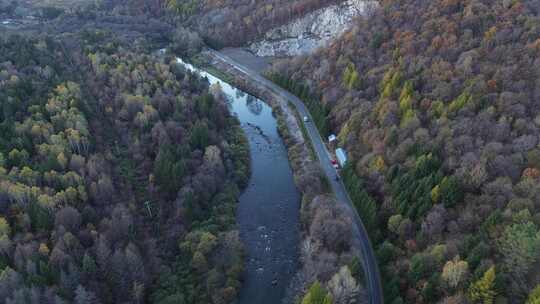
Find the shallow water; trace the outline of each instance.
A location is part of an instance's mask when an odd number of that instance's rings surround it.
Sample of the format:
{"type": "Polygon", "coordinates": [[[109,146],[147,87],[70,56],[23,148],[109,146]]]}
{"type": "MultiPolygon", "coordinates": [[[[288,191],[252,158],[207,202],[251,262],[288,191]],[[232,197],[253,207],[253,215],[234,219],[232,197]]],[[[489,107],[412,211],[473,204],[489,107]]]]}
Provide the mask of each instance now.
{"type": "Polygon", "coordinates": [[[262,101],[239,90],[211,75],[177,59],[179,63],[184,65],[187,69],[198,72],[209,80],[210,84],[219,83],[229,102],[229,110],[237,116],[249,141],[251,162],[251,177],[248,185],[239,199],[237,218],[241,238],[245,245],[247,253],[243,285],[238,300],[238,304],[276,304],[281,303],[290,280],[299,266],[298,246],[299,242],[299,216],[300,194],[295,186],[292,171],[288,161],[286,148],[277,131],[277,122],[273,115],[270,107],[262,101]]]}

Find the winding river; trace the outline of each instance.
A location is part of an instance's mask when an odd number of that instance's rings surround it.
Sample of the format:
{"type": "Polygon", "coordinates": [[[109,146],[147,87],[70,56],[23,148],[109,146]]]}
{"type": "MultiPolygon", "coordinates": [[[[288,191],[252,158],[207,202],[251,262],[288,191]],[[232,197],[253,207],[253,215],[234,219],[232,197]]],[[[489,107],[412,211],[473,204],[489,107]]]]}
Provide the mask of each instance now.
{"type": "Polygon", "coordinates": [[[243,284],[238,300],[238,304],[277,304],[282,302],[290,280],[299,267],[299,259],[298,246],[300,237],[299,232],[299,210],[301,196],[295,186],[292,171],[288,160],[286,147],[277,131],[277,122],[270,107],[262,101],[239,90],[225,82],[204,71],[200,70],[178,58],[178,63],[208,79],[211,84],[219,83],[229,102],[229,110],[237,116],[249,141],[252,174],[248,185],[239,199],[237,218],[241,238],[245,245],[247,254],[243,284]]]}

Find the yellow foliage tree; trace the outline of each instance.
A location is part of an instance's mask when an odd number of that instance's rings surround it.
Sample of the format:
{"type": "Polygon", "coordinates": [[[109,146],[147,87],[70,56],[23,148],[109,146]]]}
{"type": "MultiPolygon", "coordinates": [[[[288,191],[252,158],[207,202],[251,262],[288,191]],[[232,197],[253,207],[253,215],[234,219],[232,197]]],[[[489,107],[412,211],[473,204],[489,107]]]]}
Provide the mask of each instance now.
{"type": "Polygon", "coordinates": [[[378,171],[381,172],[386,168],[386,165],[384,159],[381,155],[378,155],[373,161],[373,168],[378,171]]]}
{"type": "Polygon", "coordinates": [[[448,107],[448,112],[453,113],[457,112],[470,102],[472,102],[473,97],[466,91],[464,91],[464,92],[450,103],[448,107]]]}
{"type": "Polygon", "coordinates": [[[399,101],[400,110],[401,114],[406,112],[412,108],[412,104],[413,98],[412,100],[413,94],[413,85],[411,81],[406,81],[404,85],[400,94],[399,101]]]}
{"type": "Polygon", "coordinates": [[[441,186],[437,185],[431,190],[431,199],[433,203],[435,203],[439,202],[440,196],[440,187],[441,186]]]}
{"type": "Polygon", "coordinates": [[[526,303],[527,304],[540,304],[540,284],[533,289],[529,295],[528,299],[526,303]]]}
{"type": "Polygon", "coordinates": [[[317,281],[312,285],[302,300],[301,304],[332,304],[333,302],[331,295],[326,291],[324,287],[322,287],[320,283],[317,281]]]}
{"type": "Polygon", "coordinates": [[[59,154],[58,153],[57,160],[58,164],[64,169],[66,168],[68,161],[64,153],[63,152],[59,154]]]}
{"type": "Polygon", "coordinates": [[[4,238],[5,237],[9,237],[10,232],[11,230],[9,224],[5,218],[4,217],[0,217],[0,239],[4,238]]]}
{"type": "Polygon", "coordinates": [[[460,283],[464,281],[467,276],[468,272],[468,263],[460,259],[458,255],[451,261],[449,261],[444,265],[443,270],[441,277],[451,288],[456,288],[460,283]]]}
{"type": "Polygon", "coordinates": [[[496,276],[495,270],[495,266],[493,266],[488,269],[480,279],[472,284],[469,288],[469,298],[473,303],[492,304],[496,295],[496,291],[494,289],[495,280],[496,276]]]}
{"type": "Polygon", "coordinates": [[[400,126],[403,128],[405,127],[411,122],[415,120],[418,120],[416,113],[414,110],[415,109],[408,109],[404,114],[401,120],[400,126]]]}
{"type": "Polygon", "coordinates": [[[49,248],[48,248],[47,244],[43,243],[41,243],[38,250],[39,253],[44,256],[48,256],[50,252],[49,248]]]}
{"type": "Polygon", "coordinates": [[[486,40],[492,40],[495,36],[497,32],[497,28],[496,26],[492,26],[489,30],[484,33],[484,36],[486,40]]]}
{"type": "Polygon", "coordinates": [[[350,90],[358,88],[360,85],[360,80],[358,72],[356,69],[355,65],[353,63],[349,63],[346,68],[344,72],[342,77],[344,86],[348,88],[350,90]]]}

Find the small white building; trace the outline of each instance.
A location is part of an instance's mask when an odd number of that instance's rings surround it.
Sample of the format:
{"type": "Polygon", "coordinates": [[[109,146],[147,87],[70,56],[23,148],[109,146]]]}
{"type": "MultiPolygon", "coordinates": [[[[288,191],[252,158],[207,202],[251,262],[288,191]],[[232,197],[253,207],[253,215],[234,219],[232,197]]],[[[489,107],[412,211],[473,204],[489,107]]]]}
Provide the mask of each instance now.
{"type": "Polygon", "coordinates": [[[337,139],[336,135],[335,134],[331,134],[328,138],[328,142],[331,143],[335,142],[337,139]]]}
{"type": "Polygon", "coordinates": [[[345,150],[341,148],[337,148],[335,151],[336,157],[338,161],[340,166],[343,168],[345,165],[347,161],[347,158],[345,150]]]}

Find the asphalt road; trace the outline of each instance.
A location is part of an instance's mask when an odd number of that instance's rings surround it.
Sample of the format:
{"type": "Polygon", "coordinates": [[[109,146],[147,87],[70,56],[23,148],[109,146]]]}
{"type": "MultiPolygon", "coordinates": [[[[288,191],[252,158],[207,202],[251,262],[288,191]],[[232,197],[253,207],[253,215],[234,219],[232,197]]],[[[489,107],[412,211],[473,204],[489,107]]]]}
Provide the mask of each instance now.
{"type": "Polygon", "coordinates": [[[256,72],[233,60],[229,57],[217,51],[209,50],[214,56],[234,67],[239,71],[280,97],[291,102],[295,106],[301,117],[308,116],[310,122],[304,123],[322,168],[328,178],[336,198],[339,203],[343,203],[347,211],[351,214],[355,224],[353,230],[358,237],[359,241],[359,247],[362,255],[361,259],[366,275],[366,288],[369,293],[369,304],[383,304],[383,299],[382,286],[378,266],[373,249],[366,230],[341,180],[337,181],[335,178],[337,174],[336,169],[332,166],[329,153],[319,133],[307,108],[301,100],[294,95],[285,90],[256,72]]]}

